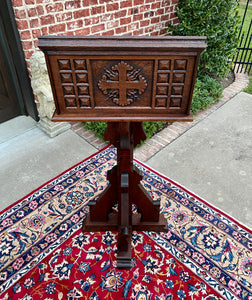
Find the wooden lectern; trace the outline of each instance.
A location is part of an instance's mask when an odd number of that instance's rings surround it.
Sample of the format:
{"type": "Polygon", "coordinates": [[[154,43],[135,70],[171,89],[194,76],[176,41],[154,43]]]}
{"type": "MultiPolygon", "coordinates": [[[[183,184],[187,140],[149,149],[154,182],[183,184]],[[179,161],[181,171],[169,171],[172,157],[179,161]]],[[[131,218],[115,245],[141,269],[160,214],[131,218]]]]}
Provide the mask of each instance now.
{"type": "Polygon", "coordinates": [[[191,121],[190,107],[200,53],[206,48],[205,37],[139,37],[115,36],[111,37],[77,36],[45,36],[39,38],[39,47],[45,54],[48,69],[56,107],[56,111],[53,117],[53,121],[108,121],[108,126],[104,138],[112,143],[117,149],[117,166],[108,172],[109,185],[96,201],[89,202],[90,212],[83,222],[83,231],[118,231],[117,268],[131,268],[131,234],[133,230],[158,231],[165,231],[167,227],[163,216],[159,214],[160,205],[158,201],[154,202],[140,182],[142,178],[141,174],[133,165],[133,149],[140,141],[145,139],[145,133],[142,127],[142,121],[191,121]],[[132,204],[136,205],[138,213],[132,215],[132,204]],[[113,208],[117,204],[117,214],[113,208]]]}

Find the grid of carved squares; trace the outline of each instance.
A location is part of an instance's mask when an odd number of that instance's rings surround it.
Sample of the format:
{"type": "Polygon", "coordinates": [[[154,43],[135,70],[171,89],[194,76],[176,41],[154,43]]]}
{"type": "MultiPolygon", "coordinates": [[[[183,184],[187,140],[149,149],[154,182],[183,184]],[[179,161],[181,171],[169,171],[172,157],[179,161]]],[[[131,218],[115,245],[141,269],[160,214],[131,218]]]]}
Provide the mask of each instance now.
{"type": "MultiPolygon", "coordinates": [[[[159,60],[158,63],[156,97],[155,107],[174,108],[180,108],[182,100],[187,63],[187,59],[179,59],[171,60],[159,60]]],[[[59,59],[58,63],[66,108],[90,107],[90,99],[87,68],[86,65],[86,60],[80,59],[59,59]]]]}
{"type": "Polygon", "coordinates": [[[80,59],[75,59],[71,60],[67,59],[59,59],[58,62],[62,87],[63,91],[65,104],[66,108],[90,107],[90,98],[89,89],[87,68],[86,64],[86,60],[80,59]]]}
{"type": "Polygon", "coordinates": [[[174,108],[180,108],[181,106],[182,98],[184,89],[186,68],[187,66],[187,59],[176,59],[172,60],[158,60],[157,82],[156,93],[156,98],[155,107],[174,108]]]}

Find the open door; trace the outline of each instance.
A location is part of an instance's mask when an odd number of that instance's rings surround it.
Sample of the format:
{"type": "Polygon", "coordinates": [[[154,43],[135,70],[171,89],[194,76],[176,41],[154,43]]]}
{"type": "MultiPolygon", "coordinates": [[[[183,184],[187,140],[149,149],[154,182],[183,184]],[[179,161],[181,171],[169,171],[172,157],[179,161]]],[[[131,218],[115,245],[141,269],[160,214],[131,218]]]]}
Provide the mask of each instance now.
{"type": "Polygon", "coordinates": [[[1,123],[19,115],[29,115],[38,121],[38,114],[32,90],[29,76],[19,35],[16,24],[12,7],[12,3],[11,0],[1,0],[0,19],[0,123],[1,123]]]}

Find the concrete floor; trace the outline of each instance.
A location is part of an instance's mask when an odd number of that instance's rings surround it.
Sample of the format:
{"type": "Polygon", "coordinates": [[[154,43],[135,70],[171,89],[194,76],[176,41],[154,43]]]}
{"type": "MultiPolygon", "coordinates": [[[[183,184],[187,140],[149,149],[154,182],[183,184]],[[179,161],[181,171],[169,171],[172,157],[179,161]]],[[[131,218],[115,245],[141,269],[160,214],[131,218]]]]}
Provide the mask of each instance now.
{"type": "Polygon", "coordinates": [[[240,93],[209,116],[197,124],[150,159],[145,163],[148,165],[184,186],[206,200],[229,214],[239,220],[246,225],[252,228],[252,95],[245,93],[240,93]]]}
{"type": "MultiPolygon", "coordinates": [[[[216,111],[193,127],[147,161],[148,165],[184,186],[206,200],[229,214],[252,229],[252,95],[240,93],[216,111]]],[[[70,129],[64,133],[54,138],[49,137],[36,127],[36,123],[30,118],[22,116],[4,123],[0,125],[0,160],[1,164],[0,173],[0,211],[70,167],[97,151],[94,147],[89,144],[70,129]]]]}
{"type": "Polygon", "coordinates": [[[35,122],[29,117],[22,116],[11,120],[0,125],[0,135],[2,138],[0,145],[0,160],[1,164],[0,175],[0,211],[54,177],[97,151],[97,150],[70,129],[54,138],[49,137],[37,127],[35,122]]]}

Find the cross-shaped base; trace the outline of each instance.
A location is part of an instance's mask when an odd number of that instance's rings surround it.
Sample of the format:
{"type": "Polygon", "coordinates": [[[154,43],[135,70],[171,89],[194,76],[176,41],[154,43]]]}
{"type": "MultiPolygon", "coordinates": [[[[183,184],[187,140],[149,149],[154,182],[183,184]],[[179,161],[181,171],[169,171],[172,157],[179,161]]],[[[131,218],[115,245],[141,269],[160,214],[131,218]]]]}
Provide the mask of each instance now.
{"type": "Polygon", "coordinates": [[[140,183],[142,177],[137,169],[133,165],[133,148],[142,140],[146,138],[141,122],[112,122],[108,124],[107,130],[104,136],[104,140],[109,140],[117,149],[117,165],[112,170],[108,171],[107,179],[109,180],[109,185],[101,195],[97,201],[89,202],[90,211],[83,223],[83,232],[104,231],[118,231],[118,241],[117,264],[117,268],[126,269],[131,269],[131,237],[132,231],[167,231],[167,225],[163,216],[159,214],[160,206],[160,201],[153,202],[152,199],[140,183]],[[132,204],[136,205],[138,213],[132,215],[132,204]],[[113,209],[114,204],[118,204],[118,214],[113,209]]]}

